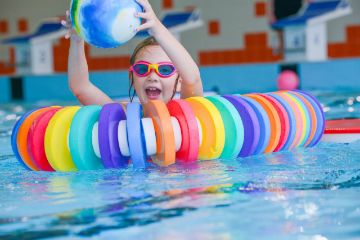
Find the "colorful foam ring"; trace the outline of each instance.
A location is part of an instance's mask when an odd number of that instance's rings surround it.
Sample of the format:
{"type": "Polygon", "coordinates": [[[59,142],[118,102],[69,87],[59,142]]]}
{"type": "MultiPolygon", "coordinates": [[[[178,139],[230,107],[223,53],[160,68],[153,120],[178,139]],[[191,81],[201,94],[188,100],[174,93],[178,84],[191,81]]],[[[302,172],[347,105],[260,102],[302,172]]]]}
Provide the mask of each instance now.
{"type": "Polygon", "coordinates": [[[57,171],[61,171],[65,172],[72,171],[78,171],[72,159],[69,148],[68,143],[68,137],[72,120],[76,113],[81,107],[75,106],[68,106],[70,107],[65,107],[56,112],[49,122],[48,126],[45,133],[45,138],[44,143],[46,156],[52,168],[57,171]]]}
{"type": "Polygon", "coordinates": [[[266,94],[258,94],[258,95],[263,97],[272,104],[279,117],[281,129],[280,134],[279,142],[276,146],[274,150],[274,152],[276,152],[282,149],[282,148],[285,144],[288,137],[289,137],[290,127],[289,117],[286,110],[285,109],[276,99],[266,94]]]}
{"type": "Polygon", "coordinates": [[[28,170],[33,170],[29,167],[28,167],[24,160],[22,158],[19,152],[17,144],[17,138],[19,130],[22,124],[29,115],[39,109],[33,109],[23,114],[16,122],[12,130],[11,141],[12,150],[13,150],[15,156],[18,161],[24,168],[28,170]]]}
{"type": "Polygon", "coordinates": [[[186,99],[189,103],[195,115],[199,121],[202,129],[202,142],[199,149],[199,154],[198,158],[201,160],[207,160],[219,158],[224,148],[225,140],[225,130],[223,121],[220,113],[214,105],[208,100],[204,98],[200,97],[192,97],[186,99]]]}
{"type": "Polygon", "coordinates": [[[313,138],[309,144],[308,143],[308,147],[312,147],[316,145],[321,139],[325,129],[325,117],[324,113],[320,104],[316,99],[316,98],[306,92],[298,90],[294,91],[300,94],[306,98],[311,104],[316,114],[317,123],[316,127],[314,126],[316,129],[316,131],[313,138]]]}
{"type": "Polygon", "coordinates": [[[241,96],[241,98],[248,102],[253,109],[257,116],[259,123],[259,128],[261,129],[258,143],[256,149],[253,154],[259,154],[264,153],[265,150],[269,143],[271,130],[270,125],[269,117],[263,107],[255,100],[249,97],[245,96],[241,96]]]}
{"type": "Polygon", "coordinates": [[[317,125],[318,127],[318,121],[321,119],[317,119],[316,111],[315,110],[316,106],[313,106],[309,99],[305,96],[303,95],[299,92],[292,91],[292,94],[295,94],[297,97],[301,99],[301,100],[306,106],[309,111],[310,117],[311,126],[309,138],[308,139],[304,145],[305,147],[309,146],[311,142],[314,138],[316,133],[317,125]]]}
{"type": "Polygon", "coordinates": [[[303,119],[299,105],[295,102],[295,100],[288,95],[287,96],[286,92],[275,92],[273,93],[279,96],[290,105],[290,107],[292,110],[294,114],[295,118],[295,125],[293,126],[295,129],[295,136],[294,140],[290,146],[289,150],[297,147],[300,145],[303,135],[303,130],[304,124],[303,119]]]}
{"type": "Polygon", "coordinates": [[[129,103],[127,106],[127,110],[126,114],[127,118],[126,126],[127,132],[127,136],[122,137],[127,137],[129,150],[134,168],[145,168],[146,166],[147,159],[146,144],[145,144],[143,128],[141,123],[141,119],[143,114],[142,111],[142,107],[140,103],[129,103]]]}
{"type": "Polygon", "coordinates": [[[178,99],[180,100],[172,100],[168,102],[167,106],[170,116],[175,117],[179,123],[181,130],[182,142],[180,149],[176,152],[176,159],[180,161],[188,162],[192,162],[196,161],[198,157],[200,141],[199,136],[199,131],[196,118],[188,102],[184,100],[178,99]]]}
{"type": "Polygon", "coordinates": [[[269,119],[270,125],[270,138],[267,146],[266,147],[264,152],[267,153],[274,152],[275,149],[279,143],[280,139],[281,129],[281,124],[278,112],[276,110],[269,100],[257,94],[249,94],[245,96],[247,96],[253,99],[259,103],[264,109],[269,119]]]}
{"type": "Polygon", "coordinates": [[[78,170],[84,170],[99,169],[104,168],[102,164],[101,159],[96,156],[92,143],[92,133],[94,124],[98,121],[101,109],[101,106],[92,105],[94,106],[85,106],[78,110],[72,120],[69,137],[69,147],[73,162],[78,170]]]}
{"type": "Polygon", "coordinates": [[[98,131],[99,147],[102,163],[105,168],[120,168],[128,165],[129,161],[129,157],[124,156],[121,152],[119,147],[118,136],[118,125],[121,120],[126,120],[126,115],[124,110],[121,104],[115,103],[110,103],[103,106],[100,112],[98,124],[98,131]]]}
{"type": "Polygon", "coordinates": [[[153,162],[161,166],[167,166],[175,163],[176,157],[176,150],[174,133],[171,120],[171,117],[168,111],[164,102],[157,100],[152,100],[145,104],[145,116],[152,118],[156,134],[157,150],[156,156],[152,157],[153,162]]]}
{"type": "Polygon", "coordinates": [[[281,94],[292,104],[294,109],[297,113],[300,120],[300,126],[297,130],[297,131],[300,135],[300,136],[297,143],[293,146],[294,148],[302,146],[302,145],[306,139],[305,140],[306,137],[308,125],[308,123],[305,116],[305,111],[302,104],[292,95],[287,91],[283,91],[278,93],[281,94]]]}
{"type": "Polygon", "coordinates": [[[54,171],[54,170],[49,163],[46,156],[44,144],[45,134],[49,122],[53,116],[61,107],[54,107],[38,116],[32,125],[29,131],[27,140],[28,148],[29,153],[35,164],[40,170],[45,171],[54,171]]]}
{"type": "Polygon", "coordinates": [[[255,152],[260,136],[259,120],[255,112],[251,106],[243,99],[237,96],[229,95],[224,95],[223,97],[233,104],[237,110],[240,116],[243,121],[244,129],[244,142],[241,150],[238,157],[245,157],[249,156],[255,152]]]}
{"type": "Polygon", "coordinates": [[[307,99],[307,98],[300,94],[300,93],[292,91],[291,94],[297,96],[306,107],[308,111],[310,120],[310,131],[309,136],[304,145],[306,148],[310,143],[313,138],[314,138],[316,131],[317,122],[316,115],[314,108],[311,104],[307,99]]]}
{"type": "Polygon", "coordinates": [[[296,103],[299,107],[301,114],[303,122],[302,137],[299,144],[299,147],[303,147],[308,140],[311,132],[312,122],[311,124],[310,112],[308,109],[308,108],[304,102],[296,95],[290,91],[285,93],[289,95],[289,96],[293,98],[296,103]]]}
{"type": "Polygon", "coordinates": [[[19,153],[21,157],[21,158],[27,166],[31,169],[36,171],[40,170],[38,166],[36,165],[29,152],[27,138],[28,140],[28,134],[31,127],[33,123],[37,118],[38,116],[52,108],[50,107],[44,107],[46,108],[41,108],[35,111],[28,115],[21,125],[18,132],[17,137],[17,145],[19,153]]]}
{"type": "Polygon", "coordinates": [[[269,93],[265,94],[275,99],[285,110],[288,117],[289,123],[289,132],[288,136],[285,140],[285,142],[281,148],[280,150],[289,150],[295,139],[296,133],[296,119],[295,114],[292,108],[288,102],[286,101],[280,96],[274,93],[269,93]]]}
{"type": "Polygon", "coordinates": [[[206,97],[219,111],[224,124],[225,132],[225,143],[224,148],[219,158],[226,159],[232,159],[237,157],[240,152],[242,146],[244,141],[244,128],[242,120],[238,112],[234,106],[226,99],[219,96],[209,96],[211,97],[206,97]]]}

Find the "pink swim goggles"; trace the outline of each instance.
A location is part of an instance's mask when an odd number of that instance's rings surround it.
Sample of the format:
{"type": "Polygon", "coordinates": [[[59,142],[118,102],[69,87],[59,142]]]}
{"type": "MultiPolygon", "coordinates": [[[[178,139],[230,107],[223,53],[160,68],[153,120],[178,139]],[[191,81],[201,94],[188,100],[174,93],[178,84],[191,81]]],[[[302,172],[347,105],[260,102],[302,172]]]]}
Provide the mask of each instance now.
{"type": "Polygon", "coordinates": [[[170,62],[163,62],[152,64],[148,62],[144,61],[139,61],[130,67],[129,71],[134,72],[137,76],[142,77],[148,76],[151,72],[153,68],[154,69],[158,76],[163,77],[161,78],[166,78],[170,77],[175,74],[176,70],[175,66],[170,62]]]}

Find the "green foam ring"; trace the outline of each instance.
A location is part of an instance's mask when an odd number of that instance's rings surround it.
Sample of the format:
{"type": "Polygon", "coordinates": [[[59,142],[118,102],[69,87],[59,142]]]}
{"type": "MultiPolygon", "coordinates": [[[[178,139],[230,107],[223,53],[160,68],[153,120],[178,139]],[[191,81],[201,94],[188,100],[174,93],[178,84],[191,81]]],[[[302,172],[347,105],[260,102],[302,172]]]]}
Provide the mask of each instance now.
{"type": "Polygon", "coordinates": [[[73,119],[71,124],[69,138],[69,147],[72,158],[74,163],[79,170],[85,170],[102,169],[103,167],[101,159],[97,157],[94,151],[92,141],[92,132],[94,124],[98,121],[100,112],[101,110],[101,106],[85,106],[78,110],[73,119]]]}
{"type": "Polygon", "coordinates": [[[213,103],[220,113],[224,123],[225,131],[225,143],[224,148],[219,158],[228,159],[232,159],[237,157],[243,145],[244,141],[244,128],[242,120],[238,112],[234,106],[226,99],[219,96],[208,96],[207,99],[213,103]]]}

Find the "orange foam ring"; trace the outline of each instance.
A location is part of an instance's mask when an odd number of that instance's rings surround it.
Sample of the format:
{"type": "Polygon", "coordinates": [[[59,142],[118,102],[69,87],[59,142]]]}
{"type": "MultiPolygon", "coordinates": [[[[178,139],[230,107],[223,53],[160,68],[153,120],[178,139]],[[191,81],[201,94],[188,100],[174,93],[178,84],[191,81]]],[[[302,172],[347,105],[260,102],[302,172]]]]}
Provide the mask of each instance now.
{"type": "Polygon", "coordinates": [[[246,96],[250,97],[256,101],[263,107],[267,114],[269,118],[270,124],[270,137],[269,142],[267,146],[264,151],[265,153],[269,153],[274,151],[280,140],[281,128],[281,124],[279,116],[276,110],[271,103],[265,98],[259,95],[255,94],[247,94],[246,96]]]}
{"type": "Polygon", "coordinates": [[[164,102],[157,100],[150,100],[145,106],[145,111],[146,116],[152,118],[156,135],[157,151],[156,158],[153,158],[153,161],[161,166],[167,166],[175,163],[176,158],[176,154],[175,139],[170,115],[166,106],[164,102]]]}
{"type": "Polygon", "coordinates": [[[28,150],[27,141],[27,137],[30,129],[33,123],[37,118],[39,116],[43,113],[47,112],[48,110],[52,108],[53,107],[45,107],[47,108],[42,108],[35,111],[28,116],[23,122],[19,129],[17,137],[17,145],[19,153],[21,157],[24,162],[31,170],[38,171],[40,170],[36,165],[30,155],[28,150]]]}

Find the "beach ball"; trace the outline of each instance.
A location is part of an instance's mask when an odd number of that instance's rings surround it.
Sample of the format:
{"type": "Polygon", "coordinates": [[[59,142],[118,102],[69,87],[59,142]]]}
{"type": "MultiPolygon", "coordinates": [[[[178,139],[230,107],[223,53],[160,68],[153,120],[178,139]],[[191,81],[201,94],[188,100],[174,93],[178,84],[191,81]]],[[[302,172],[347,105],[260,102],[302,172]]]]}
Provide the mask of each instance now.
{"type": "Polygon", "coordinates": [[[293,90],[298,89],[299,85],[299,79],[296,73],[290,70],[286,70],[280,73],[277,81],[278,89],[281,90],[293,90]]]}
{"type": "Polygon", "coordinates": [[[70,8],[70,17],[74,28],[81,38],[82,37],[87,43],[100,48],[115,48],[125,43],[135,36],[136,32],[135,31],[137,27],[141,24],[141,19],[134,16],[135,13],[143,11],[142,7],[134,0],[72,0],[70,8]]]}

